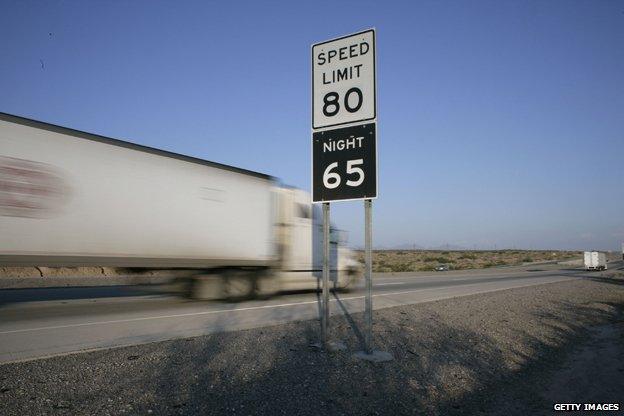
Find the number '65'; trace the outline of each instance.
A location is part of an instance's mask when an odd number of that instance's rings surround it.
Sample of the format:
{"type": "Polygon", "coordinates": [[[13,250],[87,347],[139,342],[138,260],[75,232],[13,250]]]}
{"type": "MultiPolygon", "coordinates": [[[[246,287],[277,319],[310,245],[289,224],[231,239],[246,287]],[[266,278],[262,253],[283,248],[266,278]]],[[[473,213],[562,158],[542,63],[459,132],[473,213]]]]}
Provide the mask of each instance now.
{"type": "MultiPolygon", "coordinates": [[[[365,176],[364,171],[356,165],[363,165],[363,159],[358,159],[347,161],[346,175],[357,174],[359,179],[355,180],[347,180],[346,185],[353,187],[357,187],[363,183],[365,176]]],[[[326,188],[331,189],[337,188],[341,182],[341,178],[339,174],[335,172],[331,172],[334,168],[338,167],[338,162],[334,162],[327,166],[323,175],[323,183],[326,188]]]]}

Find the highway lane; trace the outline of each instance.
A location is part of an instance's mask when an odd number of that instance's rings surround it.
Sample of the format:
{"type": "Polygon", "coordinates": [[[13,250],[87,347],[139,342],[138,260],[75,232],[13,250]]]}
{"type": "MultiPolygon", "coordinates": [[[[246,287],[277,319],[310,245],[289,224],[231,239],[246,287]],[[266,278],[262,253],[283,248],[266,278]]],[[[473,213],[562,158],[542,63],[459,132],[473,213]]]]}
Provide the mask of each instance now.
{"type": "MultiPolygon", "coordinates": [[[[103,287],[8,290],[0,291],[0,363],[30,359],[79,351],[128,345],[271,325],[294,320],[314,319],[319,317],[318,295],[314,293],[299,293],[276,296],[268,300],[257,300],[235,303],[195,301],[164,294],[157,294],[143,287],[114,287],[103,287]]],[[[525,286],[550,283],[582,278],[587,273],[581,270],[566,269],[559,265],[542,265],[529,268],[511,268],[433,273],[403,273],[395,275],[377,274],[374,280],[374,305],[376,309],[525,286]]],[[[364,309],[362,284],[348,293],[340,293],[333,296],[330,306],[331,314],[356,313],[364,309]]]]}

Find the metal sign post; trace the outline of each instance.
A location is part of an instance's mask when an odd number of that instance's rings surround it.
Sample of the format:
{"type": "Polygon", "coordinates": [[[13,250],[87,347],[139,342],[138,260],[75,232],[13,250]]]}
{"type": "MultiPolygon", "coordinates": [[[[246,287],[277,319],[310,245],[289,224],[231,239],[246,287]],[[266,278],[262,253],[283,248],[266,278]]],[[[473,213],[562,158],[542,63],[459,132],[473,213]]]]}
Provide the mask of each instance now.
{"type": "Polygon", "coordinates": [[[341,341],[330,341],[329,336],[329,298],[331,265],[330,258],[330,236],[331,232],[330,225],[330,203],[323,203],[322,209],[323,213],[323,251],[322,286],[321,314],[320,318],[321,324],[321,340],[320,344],[313,344],[313,346],[326,351],[337,351],[346,349],[346,347],[341,341]]]}
{"type": "Polygon", "coordinates": [[[386,352],[373,349],[373,320],[372,289],[372,200],[364,199],[365,217],[365,267],[364,271],[366,288],[365,293],[365,332],[364,336],[365,340],[365,349],[355,354],[357,358],[375,362],[383,362],[393,360],[392,354],[386,352]]]}
{"type": "Polygon", "coordinates": [[[328,330],[329,314],[329,293],[330,255],[330,220],[329,216],[330,212],[330,203],[324,203],[322,207],[323,215],[323,264],[322,277],[323,281],[322,292],[322,306],[321,329],[321,343],[323,348],[327,349],[328,339],[327,334],[328,330]]]}
{"type": "Polygon", "coordinates": [[[365,269],[364,269],[366,289],[365,300],[365,352],[368,354],[372,354],[373,350],[372,341],[372,315],[373,311],[372,302],[372,200],[367,199],[364,201],[365,215],[365,269]]]}

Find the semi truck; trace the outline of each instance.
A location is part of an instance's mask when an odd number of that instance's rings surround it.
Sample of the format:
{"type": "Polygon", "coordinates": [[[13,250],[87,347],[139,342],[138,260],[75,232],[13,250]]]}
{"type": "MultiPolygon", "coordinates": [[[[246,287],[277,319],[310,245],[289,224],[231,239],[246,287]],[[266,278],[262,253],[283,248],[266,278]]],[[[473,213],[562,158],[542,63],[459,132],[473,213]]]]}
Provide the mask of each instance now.
{"type": "Polygon", "coordinates": [[[607,270],[607,265],[606,254],[602,252],[594,251],[584,251],[584,266],[586,270],[607,270]]]}
{"type": "MultiPolygon", "coordinates": [[[[284,186],[273,176],[8,114],[0,113],[0,266],[101,266],[186,271],[175,286],[199,298],[215,299],[252,296],[258,293],[274,293],[281,290],[318,288],[322,270],[322,229],[319,206],[311,204],[310,195],[301,190],[284,186]]],[[[358,263],[339,232],[332,227],[330,242],[330,281],[335,289],[349,288],[360,275],[358,263]]]]}

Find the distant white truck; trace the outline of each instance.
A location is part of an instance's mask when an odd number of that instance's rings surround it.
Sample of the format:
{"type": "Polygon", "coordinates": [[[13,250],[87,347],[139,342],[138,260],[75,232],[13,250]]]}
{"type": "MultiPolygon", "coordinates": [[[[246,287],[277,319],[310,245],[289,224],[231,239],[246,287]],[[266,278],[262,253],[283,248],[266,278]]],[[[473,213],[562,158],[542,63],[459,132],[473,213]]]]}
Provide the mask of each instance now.
{"type": "MultiPolygon", "coordinates": [[[[320,206],[311,204],[310,195],[303,191],[283,186],[272,176],[6,114],[0,112],[0,266],[103,266],[188,271],[191,277],[182,279],[179,286],[201,298],[247,297],[257,293],[317,288],[322,274],[323,245],[320,206]]],[[[353,252],[344,245],[339,233],[332,229],[330,244],[330,278],[335,288],[345,288],[360,276],[358,263],[353,252]]]]}
{"type": "Polygon", "coordinates": [[[607,265],[606,254],[602,252],[592,251],[584,251],[584,265],[586,270],[607,270],[607,265]]]}

